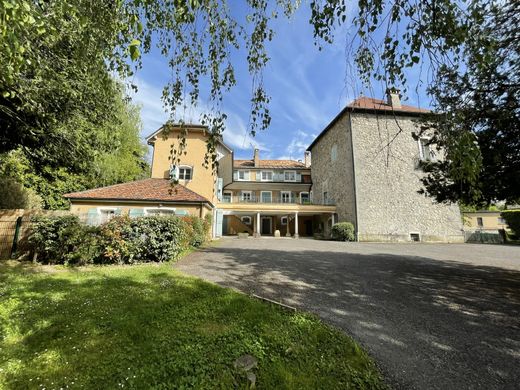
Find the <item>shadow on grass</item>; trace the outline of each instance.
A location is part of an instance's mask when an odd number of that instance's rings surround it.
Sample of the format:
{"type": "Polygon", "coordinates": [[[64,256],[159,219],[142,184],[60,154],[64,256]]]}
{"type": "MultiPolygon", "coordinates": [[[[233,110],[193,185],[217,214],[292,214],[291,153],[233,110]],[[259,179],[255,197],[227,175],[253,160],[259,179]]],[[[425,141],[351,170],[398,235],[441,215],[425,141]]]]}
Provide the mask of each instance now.
{"type": "Polygon", "coordinates": [[[36,270],[26,265],[0,265],[0,323],[2,338],[0,342],[0,387],[8,389],[77,387],[98,388],[247,388],[247,380],[243,374],[233,369],[233,360],[246,353],[254,355],[259,361],[257,385],[261,388],[347,388],[354,387],[379,388],[377,372],[367,357],[350,339],[323,325],[315,318],[282,311],[274,307],[254,301],[245,296],[196,279],[180,276],[168,266],[105,267],[88,270],[64,270],[50,274],[47,268],[36,270]]]}
{"type": "Polygon", "coordinates": [[[499,268],[436,260],[431,258],[393,255],[349,253],[348,244],[337,251],[300,250],[296,247],[290,250],[243,248],[231,242],[224,247],[209,248],[184,260],[178,265],[179,269],[248,293],[253,293],[312,311],[327,321],[343,329],[365,345],[381,365],[390,382],[398,388],[424,388],[461,389],[480,388],[493,389],[516,388],[520,380],[520,272],[499,268]]]}

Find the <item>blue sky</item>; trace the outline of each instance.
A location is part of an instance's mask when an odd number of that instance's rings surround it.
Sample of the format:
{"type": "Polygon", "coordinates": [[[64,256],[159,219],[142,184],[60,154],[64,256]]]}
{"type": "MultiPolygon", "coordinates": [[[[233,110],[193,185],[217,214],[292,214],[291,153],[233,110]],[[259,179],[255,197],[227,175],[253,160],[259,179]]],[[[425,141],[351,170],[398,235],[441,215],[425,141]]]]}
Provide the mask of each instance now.
{"type": "MultiPolygon", "coordinates": [[[[281,17],[272,24],[277,35],[267,48],[271,59],[264,72],[264,84],[271,97],[270,110],[272,118],[271,126],[265,131],[259,133],[253,138],[247,133],[251,79],[248,73],[243,53],[234,56],[237,84],[225,97],[223,107],[228,116],[223,140],[235,150],[235,158],[251,158],[255,146],[261,150],[261,158],[273,158],[302,159],[305,149],[321,131],[349,101],[363,93],[367,96],[383,98],[385,86],[374,84],[369,91],[363,90],[355,75],[347,64],[352,63],[346,56],[344,47],[348,30],[347,25],[338,33],[336,41],[333,45],[325,45],[320,52],[314,44],[312,28],[308,22],[309,16],[309,5],[304,1],[301,7],[290,20],[281,17]]],[[[144,56],[142,69],[138,71],[133,81],[139,87],[133,101],[141,105],[141,115],[143,123],[143,136],[151,133],[159,128],[170,116],[165,112],[161,100],[162,88],[168,82],[169,72],[167,61],[160,54],[152,53],[144,56]]],[[[185,114],[185,120],[197,124],[202,105],[197,108],[189,109],[185,114]]],[[[420,95],[408,96],[407,104],[424,105],[424,100],[420,95]]],[[[411,74],[411,80],[417,79],[419,75],[411,74]]]]}

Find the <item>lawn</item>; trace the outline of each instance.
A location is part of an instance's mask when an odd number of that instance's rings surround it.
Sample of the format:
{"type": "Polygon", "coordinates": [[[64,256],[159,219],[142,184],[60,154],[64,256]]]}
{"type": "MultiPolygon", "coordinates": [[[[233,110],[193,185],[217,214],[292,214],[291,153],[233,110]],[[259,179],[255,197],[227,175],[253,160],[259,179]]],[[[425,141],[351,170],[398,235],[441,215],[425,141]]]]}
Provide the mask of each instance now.
{"type": "Polygon", "coordinates": [[[351,339],[312,316],[283,310],[277,307],[197,279],[184,276],[167,264],[158,265],[114,266],[73,268],[28,265],[14,262],[1,262],[0,267],[0,389],[38,389],[81,388],[88,389],[143,388],[169,389],[174,388],[248,388],[249,382],[244,373],[234,367],[234,361],[246,353],[258,358],[258,367],[252,370],[256,376],[256,387],[270,389],[319,389],[382,388],[378,372],[363,350],[351,339]]]}

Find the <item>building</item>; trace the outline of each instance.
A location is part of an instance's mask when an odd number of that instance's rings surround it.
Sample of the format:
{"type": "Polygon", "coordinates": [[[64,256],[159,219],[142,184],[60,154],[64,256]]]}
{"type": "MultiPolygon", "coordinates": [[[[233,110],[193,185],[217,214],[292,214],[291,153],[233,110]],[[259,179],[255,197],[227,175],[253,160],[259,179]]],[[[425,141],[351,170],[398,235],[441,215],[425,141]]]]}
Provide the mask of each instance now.
{"type": "Polygon", "coordinates": [[[128,215],[132,217],[151,215],[195,215],[203,217],[211,213],[214,222],[213,236],[230,235],[246,232],[254,236],[273,235],[278,231],[282,236],[311,236],[317,233],[323,233],[334,222],[335,208],[331,203],[317,204],[312,200],[311,185],[310,159],[307,154],[305,162],[290,160],[261,160],[257,149],[252,160],[234,160],[233,151],[222,142],[218,142],[216,151],[218,164],[217,170],[204,164],[208,137],[207,128],[199,125],[172,126],[168,124],[147,137],[147,141],[153,148],[151,178],[79,192],[66,194],[71,203],[71,212],[80,215],[90,224],[101,224],[116,215],[128,215]],[[185,131],[187,153],[180,154],[180,161],[174,164],[170,158],[172,145],[178,151],[180,131],[185,131]]]}
{"type": "Polygon", "coordinates": [[[480,210],[482,211],[468,212],[463,212],[463,217],[464,225],[465,229],[470,231],[475,230],[482,230],[495,231],[508,228],[506,221],[501,217],[501,211],[494,211],[480,210]]]}
{"type": "Polygon", "coordinates": [[[418,133],[417,119],[426,114],[428,110],[401,104],[399,93],[388,91],[387,101],[365,97],[358,98],[339,113],[319,135],[308,148],[312,155],[312,183],[313,199],[318,202],[335,202],[340,221],[352,221],[355,226],[356,236],[359,241],[418,241],[463,242],[464,238],[459,207],[455,204],[448,205],[437,203],[432,199],[418,193],[421,187],[420,179],[423,174],[419,161],[437,158],[427,139],[423,138],[416,140],[413,135],[418,133]]]}
{"type": "Polygon", "coordinates": [[[416,119],[429,111],[401,104],[398,93],[390,93],[387,102],[364,97],[357,99],[338,114],[310,145],[303,160],[262,160],[259,151],[255,150],[251,160],[235,160],[233,151],[222,142],[217,142],[216,151],[217,169],[204,165],[208,136],[207,128],[199,125],[165,125],[147,138],[147,143],[153,146],[151,178],[65,195],[71,202],[71,212],[83,215],[91,223],[101,223],[115,215],[126,214],[133,216],[170,214],[206,216],[213,215],[213,236],[232,235],[245,232],[253,236],[276,235],[295,237],[320,235],[329,236],[331,227],[337,221],[349,221],[355,225],[357,239],[361,241],[430,241],[463,242],[462,222],[458,206],[435,203],[432,199],[419,194],[421,176],[420,161],[436,158],[426,139],[415,140],[413,135],[417,130],[416,119]],[[178,161],[170,158],[172,148],[178,151],[181,131],[186,137],[186,153],[181,153],[178,161]]]}

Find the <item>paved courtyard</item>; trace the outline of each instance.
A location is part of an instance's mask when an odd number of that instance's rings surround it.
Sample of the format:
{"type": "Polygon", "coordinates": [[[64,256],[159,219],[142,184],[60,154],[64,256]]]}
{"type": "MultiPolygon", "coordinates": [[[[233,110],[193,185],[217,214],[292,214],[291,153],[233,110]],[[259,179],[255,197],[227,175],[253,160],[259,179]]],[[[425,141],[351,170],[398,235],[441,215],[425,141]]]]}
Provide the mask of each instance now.
{"type": "Polygon", "coordinates": [[[175,265],[179,270],[248,293],[253,293],[316,313],[327,322],[344,330],[362,344],[377,362],[390,385],[397,389],[520,389],[520,247],[461,244],[384,244],[328,242],[305,239],[248,239],[224,238],[213,246],[190,255],[175,265]]]}

